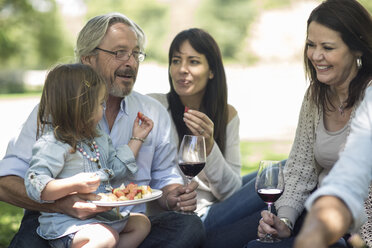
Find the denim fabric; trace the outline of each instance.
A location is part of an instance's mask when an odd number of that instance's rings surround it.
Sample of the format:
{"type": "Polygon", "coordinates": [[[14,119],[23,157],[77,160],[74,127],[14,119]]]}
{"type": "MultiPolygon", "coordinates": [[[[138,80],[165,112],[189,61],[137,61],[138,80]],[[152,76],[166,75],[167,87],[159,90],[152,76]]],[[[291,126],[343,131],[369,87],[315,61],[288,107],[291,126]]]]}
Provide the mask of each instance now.
{"type": "Polygon", "coordinates": [[[42,248],[48,248],[50,247],[47,241],[41,238],[36,232],[36,230],[39,224],[38,219],[41,213],[34,211],[25,210],[25,213],[22,220],[21,225],[18,231],[14,237],[13,238],[9,246],[9,248],[35,248],[33,247],[42,248]]]}
{"type": "Polygon", "coordinates": [[[212,205],[204,222],[207,238],[205,247],[228,247],[230,248],[237,247],[241,248],[249,241],[257,237],[257,230],[258,222],[261,217],[261,211],[267,208],[266,204],[261,200],[255,190],[255,180],[257,172],[254,172],[243,177],[243,184],[242,188],[229,198],[224,201],[212,205]]]}
{"type": "Polygon", "coordinates": [[[207,216],[204,222],[205,230],[206,228],[207,233],[211,230],[222,227],[240,220],[254,213],[259,210],[263,209],[266,205],[259,197],[255,190],[255,180],[256,172],[246,175],[247,178],[243,178],[243,183],[245,180],[246,184],[230,197],[224,201],[213,204],[210,208],[207,216]]]}
{"type": "MultiPolygon", "coordinates": [[[[254,240],[248,243],[244,248],[291,248],[293,247],[294,239],[296,238],[292,237],[290,238],[284,239],[281,241],[277,243],[264,243],[254,240]]],[[[342,237],[338,242],[330,246],[330,248],[348,248],[348,247],[344,239],[342,237]]]]}
{"type": "Polygon", "coordinates": [[[167,211],[168,212],[163,212],[154,216],[149,217],[152,224],[151,231],[147,237],[139,247],[142,248],[160,247],[163,248],[188,248],[190,247],[195,248],[202,247],[205,239],[205,233],[203,225],[200,219],[197,215],[190,215],[182,214],[177,212],[173,212],[167,211]]]}
{"type": "Polygon", "coordinates": [[[71,246],[73,238],[74,238],[75,234],[70,234],[58,239],[50,240],[49,243],[52,248],[69,248],[71,246]]]}

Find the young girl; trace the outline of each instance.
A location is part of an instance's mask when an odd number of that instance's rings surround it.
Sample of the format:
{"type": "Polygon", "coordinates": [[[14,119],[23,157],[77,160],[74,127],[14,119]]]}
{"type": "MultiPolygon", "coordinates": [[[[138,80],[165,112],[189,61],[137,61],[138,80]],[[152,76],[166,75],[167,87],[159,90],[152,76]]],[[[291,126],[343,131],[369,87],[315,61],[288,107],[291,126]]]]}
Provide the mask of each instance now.
{"type": "MultiPolygon", "coordinates": [[[[132,137],[128,145],[119,146],[115,152],[108,135],[98,129],[97,125],[103,114],[104,105],[107,93],[104,81],[88,66],[80,64],[59,65],[50,71],[46,79],[39,107],[37,124],[38,128],[37,139],[33,149],[33,155],[25,180],[27,192],[31,199],[43,203],[52,202],[69,194],[82,193],[103,192],[110,187],[110,180],[123,181],[124,177],[137,171],[135,158],[143,141],[154,126],[152,120],[145,116],[141,120],[137,117],[133,126],[132,137]]],[[[99,214],[92,219],[81,220],[59,213],[42,213],[39,219],[40,225],[37,230],[38,234],[49,242],[53,247],[136,247],[144,240],[150,230],[150,223],[147,217],[141,214],[132,214],[121,217],[112,210],[99,214]]]]}

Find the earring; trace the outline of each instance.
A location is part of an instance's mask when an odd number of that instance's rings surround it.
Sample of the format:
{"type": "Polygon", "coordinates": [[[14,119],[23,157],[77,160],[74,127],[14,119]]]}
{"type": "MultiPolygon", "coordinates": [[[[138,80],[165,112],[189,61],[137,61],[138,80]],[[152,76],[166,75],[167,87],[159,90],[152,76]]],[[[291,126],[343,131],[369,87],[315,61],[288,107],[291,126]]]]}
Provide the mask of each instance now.
{"type": "Polygon", "coordinates": [[[362,68],[362,62],[361,57],[358,57],[356,60],[357,64],[357,68],[360,69],[362,68]]]}

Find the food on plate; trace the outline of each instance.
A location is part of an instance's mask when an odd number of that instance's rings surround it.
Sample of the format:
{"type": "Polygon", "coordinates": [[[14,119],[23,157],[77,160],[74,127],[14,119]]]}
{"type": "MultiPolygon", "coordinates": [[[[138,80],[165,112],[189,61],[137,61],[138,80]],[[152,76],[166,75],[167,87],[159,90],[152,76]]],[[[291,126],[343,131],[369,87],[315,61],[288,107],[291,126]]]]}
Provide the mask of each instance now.
{"type": "Polygon", "coordinates": [[[137,184],[131,183],[126,186],[125,187],[123,183],[120,187],[112,189],[112,192],[106,193],[101,193],[97,194],[101,197],[99,201],[112,202],[119,201],[134,200],[141,199],[145,196],[150,195],[152,194],[152,190],[151,187],[146,185],[142,186],[138,186],[137,184]]]}

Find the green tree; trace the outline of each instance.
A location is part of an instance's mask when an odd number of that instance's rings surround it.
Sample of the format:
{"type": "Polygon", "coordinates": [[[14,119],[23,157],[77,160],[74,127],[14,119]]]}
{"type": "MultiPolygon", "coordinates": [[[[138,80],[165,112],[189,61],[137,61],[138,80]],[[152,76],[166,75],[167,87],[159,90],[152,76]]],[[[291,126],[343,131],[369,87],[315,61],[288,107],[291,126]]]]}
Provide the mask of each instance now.
{"type": "Polygon", "coordinates": [[[258,8],[254,0],[203,0],[196,14],[196,18],[201,27],[210,33],[217,41],[221,49],[224,59],[249,62],[251,59],[248,54],[240,52],[243,50],[245,42],[250,26],[255,19],[258,13],[258,8]]]}
{"type": "Polygon", "coordinates": [[[60,60],[61,57],[72,55],[72,45],[66,40],[59,16],[57,12],[57,6],[54,0],[30,1],[32,0],[0,0],[0,65],[4,68],[12,68],[39,69],[48,67],[60,60]]]}

